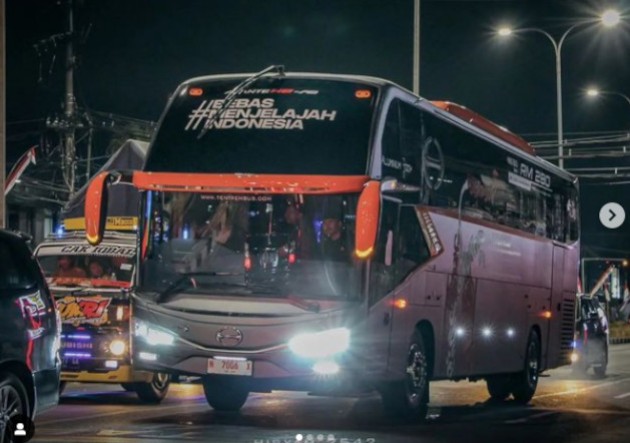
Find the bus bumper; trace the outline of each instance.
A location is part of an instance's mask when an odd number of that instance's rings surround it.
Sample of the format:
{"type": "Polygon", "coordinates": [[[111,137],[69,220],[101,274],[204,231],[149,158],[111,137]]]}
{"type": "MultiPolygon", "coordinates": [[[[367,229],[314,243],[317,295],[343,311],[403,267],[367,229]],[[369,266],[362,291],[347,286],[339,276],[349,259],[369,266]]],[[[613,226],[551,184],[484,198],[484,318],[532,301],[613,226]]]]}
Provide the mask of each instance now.
{"type": "Polygon", "coordinates": [[[143,382],[150,382],[153,377],[153,373],[144,371],[133,370],[132,365],[123,365],[115,370],[105,372],[81,371],[61,371],[61,381],[87,383],[120,383],[143,382]]]}

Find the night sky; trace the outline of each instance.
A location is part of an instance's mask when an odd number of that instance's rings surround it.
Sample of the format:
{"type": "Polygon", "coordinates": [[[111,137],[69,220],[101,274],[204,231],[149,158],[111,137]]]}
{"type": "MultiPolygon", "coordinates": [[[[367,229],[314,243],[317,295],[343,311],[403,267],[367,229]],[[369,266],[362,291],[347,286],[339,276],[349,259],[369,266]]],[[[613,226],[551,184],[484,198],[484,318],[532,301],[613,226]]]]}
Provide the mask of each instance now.
{"type": "MultiPolygon", "coordinates": [[[[78,48],[77,98],[80,106],[146,120],[157,120],[169,95],[181,81],[198,75],[257,71],[271,64],[284,64],[289,71],[303,71],[363,74],[387,78],[411,90],[412,80],[413,0],[77,0],[75,27],[80,31],[91,25],[89,34],[78,48]]],[[[577,132],[630,130],[630,105],[619,97],[606,96],[594,101],[584,99],[583,87],[595,82],[603,89],[630,94],[630,0],[617,1],[476,1],[422,0],[421,10],[421,57],[420,94],[426,98],[450,100],[466,106],[530,140],[554,140],[556,128],[555,59],[551,43],[541,35],[530,33],[502,40],[492,33],[500,23],[543,28],[557,37],[577,20],[592,17],[609,5],[627,15],[625,23],[611,30],[588,24],[573,31],[562,49],[565,136],[577,132]]],[[[52,0],[6,0],[8,163],[25,150],[29,131],[34,129],[23,120],[40,119],[59,111],[63,100],[63,51],[58,50],[51,70],[51,55],[41,58],[43,81],[39,82],[39,61],[32,44],[65,28],[64,8],[52,0]]],[[[602,230],[597,219],[598,204],[612,199],[624,204],[630,219],[630,193],[625,185],[584,193],[584,231],[602,230]]],[[[630,248],[630,235],[617,236],[616,248],[630,248]]]]}

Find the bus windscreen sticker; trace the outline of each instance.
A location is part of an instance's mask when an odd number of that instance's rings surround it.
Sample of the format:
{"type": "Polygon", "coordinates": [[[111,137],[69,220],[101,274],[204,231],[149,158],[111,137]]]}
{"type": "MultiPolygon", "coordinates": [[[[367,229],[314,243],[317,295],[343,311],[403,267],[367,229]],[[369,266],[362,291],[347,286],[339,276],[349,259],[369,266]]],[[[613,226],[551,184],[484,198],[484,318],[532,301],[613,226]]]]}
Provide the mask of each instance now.
{"type": "Polygon", "coordinates": [[[287,130],[303,130],[306,121],[335,121],[337,114],[337,110],[317,109],[308,109],[298,110],[291,108],[282,111],[276,107],[275,99],[271,98],[260,99],[256,98],[251,99],[244,98],[234,100],[218,119],[211,121],[223,105],[226,100],[220,99],[203,100],[199,106],[191,111],[188,117],[188,122],[185,127],[185,131],[202,129],[211,120],[210,129],[264,129],[287,130]]]}

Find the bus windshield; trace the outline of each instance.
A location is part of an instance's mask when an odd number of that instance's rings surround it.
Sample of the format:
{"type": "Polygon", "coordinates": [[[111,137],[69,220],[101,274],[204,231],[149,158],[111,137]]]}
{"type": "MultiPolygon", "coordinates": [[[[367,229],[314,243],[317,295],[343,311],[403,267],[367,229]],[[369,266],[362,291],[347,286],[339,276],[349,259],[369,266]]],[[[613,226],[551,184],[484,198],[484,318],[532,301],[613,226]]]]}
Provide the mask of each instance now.
{"type": "Polygon", "coordinates": [[[95,248],[87,245],[62,245],[42,246],[37,253],[39,261],[47,281],[51,287],[109,287],[114,288],[129,287],[132,281],[135,259],[135,249],[133,245],[124,247],[115,245],[102,244],[95,248]],[[105,252],[103,253],[88,250],[99,248],[105,252]]]}
{"type": "Polygon", "coordinates": [[[271,195],[167,193],[149,196],[154,206],[151,219],[152,246],[143,263],[140,290],[164,293],[165,288],[174,288],[182,278],[187,282],[194,277],[194,284],[185,284],[173,292],[191,292],[199,294],[252,296],[348,299],[355,299],[359,296],[361,263],[353,259],[355,217],[358,195],[271,195]]]}
{"type": "Polygon", "coordinates": [[[172,172],[298,174],[341,175],[364,175],[367,170],[369,140],[377,92],[377,87],[347,81],[277,77],[262,77],[246,88],[226,105],[225,98],[243,79],[202,80],[190,83],[178,92],[167,109],[147,156],[145,170],[172,172]]]}

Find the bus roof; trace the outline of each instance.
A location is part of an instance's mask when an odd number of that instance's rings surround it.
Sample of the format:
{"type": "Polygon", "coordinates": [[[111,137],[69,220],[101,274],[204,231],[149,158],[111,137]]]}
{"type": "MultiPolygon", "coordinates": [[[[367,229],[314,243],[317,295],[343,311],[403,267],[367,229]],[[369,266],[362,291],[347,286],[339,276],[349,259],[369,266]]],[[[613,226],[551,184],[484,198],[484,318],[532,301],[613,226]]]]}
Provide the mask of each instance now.
{"type": "Polygon", "coordinates": [[[531,155],[536,155],[534,147],[521,137],[502,127],[471,110],[461,105],[447,101],[431,101],[432,104],[469,123],[515,146],[531,155]]]}
{"type": "MultiPolygon", "coordinates": [[[[388,80],[376,77],[368,76],[341,74],[319,73],[297,72],[285,72],[282,77],[298,79],[331,80],[337,80],[342,81],[364,83],[379,87],[386,86],[402,87],[388,80]]],[[[233,74],[222,74],[202,76],[191,78],[180,84],[180,88],[193,83],[209,81],[229,80],[231,79],[235,80],[249,78],[257,73],[235,73],[233,74]]]]}

